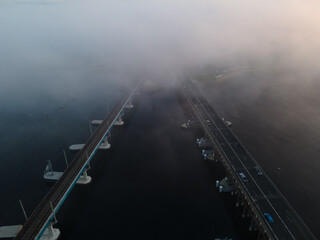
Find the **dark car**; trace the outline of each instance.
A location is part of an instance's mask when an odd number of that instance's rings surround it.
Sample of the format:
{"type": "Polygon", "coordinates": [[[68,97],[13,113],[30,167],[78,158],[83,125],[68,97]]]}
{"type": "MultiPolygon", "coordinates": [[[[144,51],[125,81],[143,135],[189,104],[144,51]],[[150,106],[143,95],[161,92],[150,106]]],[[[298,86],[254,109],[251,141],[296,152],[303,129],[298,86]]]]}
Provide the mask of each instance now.
{"type": "Polygon", "coordinates": [[[259,167],[255,167],[255,170],[258,176],[259,174],[259,176],[263,175],[263,174],[260,168],[259,167]]]}

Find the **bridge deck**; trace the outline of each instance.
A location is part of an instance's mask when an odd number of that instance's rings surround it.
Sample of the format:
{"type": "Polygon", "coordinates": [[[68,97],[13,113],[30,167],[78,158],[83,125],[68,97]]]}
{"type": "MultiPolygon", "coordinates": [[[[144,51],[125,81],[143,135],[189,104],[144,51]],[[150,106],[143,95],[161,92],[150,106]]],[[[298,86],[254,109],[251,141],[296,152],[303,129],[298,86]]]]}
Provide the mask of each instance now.
{"type": "Polygon", "coordinates": [[[40,238],[49,222],[49,220],[53,218],[53,209],[56,213],[69,193],[94,154],[100,144],[112,127],[114,122],[127,103],[129,99],[134,92],[134,91],[129,91],[125,94],[107,117],[88,140],[83,148],[72,161],[62,176],[54,185],[43,199],[23,226],[21,230],[15,238],[16,239],[23,239],[27,240],[40,238]]]}
{"type": "Polygon", "coordinates": [[[260,219],[264,219],[262,214],[269,213],[275,222],[269,224],[266,220],[264,225],[268,227],[271,234],[274,239],[303,239],[307,240],[316,239],[302,220],[267,176],[266,173],[259,177],[254,168],[257,164],[256,162],[221,118],[208,103],[196,88],[192,82],[188,81],[183,85],[183,90],[186,97],[196,113],[198,119],[210,137],[220,149],[226,159],[232,167],[234,173],[238,179],[238,181],[246,191],[260,214],[260,219]],[[248,182],[244,183],[238,178],[241,171],[246,175],[248,182]]]}

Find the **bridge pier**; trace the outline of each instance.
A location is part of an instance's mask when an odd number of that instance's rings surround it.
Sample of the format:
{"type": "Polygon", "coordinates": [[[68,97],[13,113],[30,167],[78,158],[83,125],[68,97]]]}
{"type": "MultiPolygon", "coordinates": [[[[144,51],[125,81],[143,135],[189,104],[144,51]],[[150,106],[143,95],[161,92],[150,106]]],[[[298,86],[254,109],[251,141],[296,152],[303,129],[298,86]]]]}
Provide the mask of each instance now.
{"type": "Polygon", "coordinates": [[[92,120],[91,123],[93,125],[99,125],[104,121],[102,120],[92,120]]]}
{"type": "Polygon", "coordinates": [[[202,152],[203,159],[205,160],[209,159],[207,160],[214,160],[215,158],[214,151],[212,150],[207,150],[203,149],[202,152]]]}
{"type": "Polygon", "coordinates": [[[128,109],[135,107],[134,106],[132,103],[132,98],[131,96],[129,101],[125,107],[125,108],[129,108],[128,109]]]}
{"type": "Polygon", "coordinates": [[[203,138],[198,139],[200,138],[196,139],[196,142],[199,148],[211,147],[213,145],[209,142],[211,141],[209,141],[202,137],[203,138]]]}
{"type": "Polygon", "coordinates": [[[216,182],[216,186],[219,190],[219,192],[233,192],[234,190],[234,186],[230,184],[227,177],[226,177],[221,180],[222,181],[217,180],[216,182]]]}
{"type": "Polygon", "coordinates": [[[91,176],[88,176],[87,171],[88,170],[90,170],[86,168],[83,172],[81,176],[79,178],[77,182],[77,183],[82,184],[86,184],[90,183],[92,179],[91,176]]]}
{"type": "MultiPolygon", "coordinates": [[[[77,151],[81,150],[84,146],[86,144],[74,144],[69,146],[69,150],[73,151],[77,151]]],[[[110,143],[108,147],[108,145],[104,145],[104,143],[102,143],[99,147],[100,150],[105,150],[110,148],[110,143]]]]}
{"type": "MultiPolygon", "coordinates": [[[[102,142],[98,149],[101,150],[106,150],[110,148],[111,146],[107,139],[107,136],[104,141],[105,142],[102,142]]],[[[77,151],[81,150],[84,146],[86,144],[74,144],[69,146],[69,150],[73,151],[77,151]]]]}
{"type": "Polygon", "coordinates": [[[121,113],[115,122],[114,125],[119,126],[123,125],[124,124],[124,120],[123,122],[122,117],[123,113],[121,113]]]}
{"type": "Polygon", "coordinates": [[[55,224],[51,221],[50,221],[48,226],[41,237],[40,240],[54,240],[58,239],[58,238],[60,235],[60,230],[57,228],[53,228],[53,224],[55,224]]]}
{"type": "MultiPolygon", "coordinates": [[[[52,181],[58,181],[64,173],[64,172],[53,171],[52,165],[50,161],[48,161],[48,163],[45,169],[43,177],[45,180],[52,181]]],[[[87,175],[87,170],[89,169],[86,169],[82,175],[79,178],[76,183],[79,184],[87,184],[91,182],[91,177],[87,175]]]]}
{"type": "Polygon", "coordinates": [[[99,147],[99,149],[105,150],[110,149],[111,145],[108,141],[108,135],[107,138],[106,136],[104,140],[99,147]]]}

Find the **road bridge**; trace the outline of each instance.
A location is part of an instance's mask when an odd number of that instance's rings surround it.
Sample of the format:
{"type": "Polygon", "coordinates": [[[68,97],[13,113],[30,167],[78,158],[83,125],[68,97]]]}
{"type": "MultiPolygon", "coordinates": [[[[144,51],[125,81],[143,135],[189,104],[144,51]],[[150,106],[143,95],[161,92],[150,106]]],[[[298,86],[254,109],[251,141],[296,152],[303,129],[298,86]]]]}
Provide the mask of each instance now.
{"type": "Polygon", "coordinates": [[[82,174],[86,174],[86,170],[93,156],[109,133],[111,129],[115,124],[117,120],[121,119],[123,112],[126,107],[131,108],[131,99],[138,87],[138,84],[134,89],[126,92],[110,113],[106,119],[104,119],[96,130],[88,140],[69,165],[61,177],[53,186],[48,193],[42,200],[25,223],[15,238],[16,240],[47,239],[56,239],[59,234],[52,226],[56,222],[55,215],[61,206],[82,174]],[[45,237],[42,235],[46,232],[45,237]]]}
{"type": "Polygon", "coordinates": [[[221,117],[214,110],[200,93],[192,80],[184,82],[182,88],[182,94],[188,106],[192,111],[204,132],[212,144],[212,147],[217,150],[221,157],[221,161],[224,166],[228,176],[228,180],[232,182],[238,194],[237,205],[244,205],[243,215],[251,214],[252,219],[250,228],[254,227],[259,229],[259,238],[267,239],[306,240],[316,240],[314,236],[299,216],[281,193],[265,173],[261,174],[257,174],[256,167],[259,166],[255,160],[246,149],[221,117]],[[273,218],[274,222],[266,220],[265,212],[273,218]],[[240,173],[244,173],[247,179],[241,179],[240,173]]]}

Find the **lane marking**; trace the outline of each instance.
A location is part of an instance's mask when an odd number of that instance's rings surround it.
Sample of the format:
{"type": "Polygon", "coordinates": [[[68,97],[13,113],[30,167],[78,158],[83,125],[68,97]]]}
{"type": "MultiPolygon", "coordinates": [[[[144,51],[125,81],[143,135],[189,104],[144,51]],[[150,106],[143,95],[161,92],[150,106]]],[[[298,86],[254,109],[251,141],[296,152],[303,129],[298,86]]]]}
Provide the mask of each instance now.
{"type": "MultiPolygon", "coordinates": [[[[287,230],[294,240],[295,238],[288,227],[287,226],[284,222],[283,220],[267,197],[266,197],[264,193],[252,176],[249,171],[243,163],[236,152],[234,150],[231,145],[230,145],[225,137],[222,132],[218,129],[217,129],[225,140],[229,146],[232,151],[236,156],[240,162],[244,167],[249,175],[250,176],[257,187],[265,197],[267,201],[276,214],[287,230]]],[[[198,101],[201,106],[207,114],[209,118],[213,121],[213,123],[217,128],[217,125],[211,117],[207,110],[204,106],[200,101],[199,99],[194,93],[190,87],[188,87],[193,95],[198,101]]]]}

